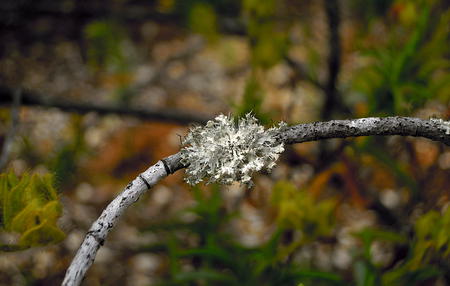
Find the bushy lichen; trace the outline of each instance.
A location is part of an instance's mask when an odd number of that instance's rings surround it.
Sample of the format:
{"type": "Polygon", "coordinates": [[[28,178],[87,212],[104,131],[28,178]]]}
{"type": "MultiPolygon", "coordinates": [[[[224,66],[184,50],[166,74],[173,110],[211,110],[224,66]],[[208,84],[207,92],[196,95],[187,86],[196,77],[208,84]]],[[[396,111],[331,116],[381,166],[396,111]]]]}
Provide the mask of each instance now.
{"type": "Polygon", "coordinates": [[[442,125],[444,127],[445,131],[445,132],[448,136],[450,133],[450,121],[446,121],[442,119],[432,118],[430,120],[437,123],[442,125]]]}
{"type": "Polygon", "coordinates": [[[236,122],[231,116],[219,115],[213,120],[208,121],[205,126],[199,126],[191,128],[189,133],[182,141],[183,147],[181,151],[183,164],[188,165],[185,179],[189,184],[193,185],[207,179],[207,183],[217,182],[223,184],[230,184],[235,181],[250,185],[252,184],[251,177],[253,173],[264,168],[269,170],[275,166],[275,162],[284,150],[283,143],[276,140],[275,135],[280,127],[284,126],[284,123],[280,123],[279,126],[265,130],[263,126],[259,125],[257,119],[250,114],[236,122]]]}

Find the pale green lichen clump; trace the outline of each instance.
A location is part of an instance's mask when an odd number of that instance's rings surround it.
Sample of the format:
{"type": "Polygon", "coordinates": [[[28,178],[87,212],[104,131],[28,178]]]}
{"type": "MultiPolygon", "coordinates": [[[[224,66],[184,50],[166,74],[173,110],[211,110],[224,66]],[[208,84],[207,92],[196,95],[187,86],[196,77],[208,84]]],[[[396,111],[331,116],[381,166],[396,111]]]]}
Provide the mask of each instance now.
{"type": "Polygon", "coordinates": [[[188,165],[186,172],[186,182],[192,185],[196,184],[206,179],[208,183],[217,182],[223,184],[230,184],[235,181],[250,185],[252,184],[251,178],[252,174],[264,168],[269,170],[275,166],[275,162],[284,150],[283,143],[276,140],[275,135],[280,127],[285,126],[285,124],[280,122],[279,126],[265,130],[263,126],[259,125],[257,119],[248,113],[245,117],[236,122],[231,116],[219,115],[213,120],[208,121],[205,126],[199,126],[191,128],[189,133],[182,141],[183,147],[181,151],[182,157],[181,161],[184,165],[188,165]]]}

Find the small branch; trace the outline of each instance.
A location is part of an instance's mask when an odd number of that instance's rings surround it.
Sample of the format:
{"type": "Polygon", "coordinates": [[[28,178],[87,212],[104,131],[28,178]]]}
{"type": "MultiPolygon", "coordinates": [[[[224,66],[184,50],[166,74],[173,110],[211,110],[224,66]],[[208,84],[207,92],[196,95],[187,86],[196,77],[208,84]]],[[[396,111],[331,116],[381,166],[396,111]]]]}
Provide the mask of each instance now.
{"type": "MultiPolygon", "coordinates": [[[[95,104],[88,104],[54,98],[46,98],[32,91],[24,90],[22,93],[22,105],[31,106],[38,106],[50,108],[57,108],[63,110],[83,114],[93,112],[100,114],[116,114],[135,117],[148,120],[154,120],[166,122],[173,122],[181,124],[196,123],[204,123],[211,117],[199,113],[187,112],[179,110],[165,108],[165,109],[148,108],[142,109],[114,106],[107,106],[95,104]]],[[[8,104],[12,103],[14,95],[13,89],[4,86],[0,86],[0,104],[8,104]]]]}
{"type": "Polygon", "coordinates": [[[325,86],[321,83],[309,73],[307,67],[302,63],[301,63],[286,55],[284,59],[289,66],[291,67],[295,74],[295,78],[302,79],[303,79],[309,82],[322,91],[323,91],[325,90],[325,86]]]}
{"type": "MultiPolygon", "coordinates": [[[[116,114],[135,117],[147,120],[154,120],[166,122],[173,122],[181,124],[198,123],[206,123],[210,118],[208,115],[197,112],[188,112],[180,110],[165,108],[164,109],[147,107],[137,109],[129,106],[101,105],[90,103],[82,103],[65,99],[62,100],[56,97],[44,96],[36,92],[28,90],[24,90],[22,104],[30,106],[39,106],[51,108],[53,107],[66,111],[84,114],[90,112],[95,112],[99,114],[116,114]]],[[[171,63],[188,59],[200,51],[204,45],[204,41],[199,37],[191,37],[186,44],[186,48],[167,58],[164,62],[155,65],[155,72],[149,79],[142,83],[131,85],[130,88],[134,93],[138,93],[143,89],[152,85],[163,77],[171,63]]],[[[0,85],[0,105],[13,103],[14,89],[0,85]]]]}
{"type": "MultiPolygon", "coordinates": [[[[394,135],[424,137],[450,146],[450,135],[448,123],[437,120],[427,120],[405,117],[388,117],[384,118],[366,118],[350,120],[337,120],[304,124],[281,128],[275,138],[286,144],[292,144],[334,138],[340,138],[375,135],[394,135]]],[[[79,285],[87,271],[94,261],[97,250],[102,246],[108,233],[114,226],[127,207],[138,200],[145,191],[153,186],[160,180],[180,169],[185,167],[180,162],[181,156],[180,152],[160,161],[135,178],[124,190],[121,194],[112,201],[92,225],[70,266],[67,271],[62,286],[79,285]]]]}
{"type": "Polygon", "coordinates": [[[437,120],[426,120],[408,117],[387,117],[381,118],[374,117],[370,118],[365,118],[349,120],[335,120],[324,122],[320,122],[305,124],[301,124],[286,128],[280,132],[279,139],[286,144],[291,144],[335,138],[382,135],[382,136],[393,135],[423,137],[446,144],[450,146],[450,135],[445,124],[441,123],[437,120]]]}
{"type": "Polygon", "coordinates": [[[92,264],[98,250],[104,243],[106,237],[110,231],[115,225],[118,219],[129,206],[137,201],[144,192],[153,186],[159,181],[184,166],[180,162],[180,152],[159,161],[155,164],[139,175],[129,184],[126,187],[121,194],[116,197],[106,208],[99,217],[93,224],[87,234],[71,264],[67,271],[62,285],[79,285],[84,277],[86,272],[92,264]]]}
{"type": "MultiPolygon", "coordinates": [[[[42,5],[42,3],[30,3],[26,5],[19,3],[12,5],[3,5],[0,1],[0,13],[10,14],[20,12],[20,15],[28,15],[27,20],[34,20],[41,17],[46,17],[54,22],[59,21],[76,21],[89,22],[93,19],[108,18],[114,16],[124,22],[143,22],[148,20],[163,25],[176,25],[184,27],[185,23],[178,13],[157,12],[146,3],[144,5],[132,4],[122,5],[120,9],[121,14],[117,14],[117,7],[109,7],[107,4],[100,8],[99,5],[89,5],[89,3],[75,3],[75,6],[69,11],[60,3],[55,2],[50,5],[42,5]]],[[[246,36],[246,30],[245,25],[239,17],[239,11],[235,10],[235,15],[227,15],[230,11],[215,11],[218,15],[218,25],[221,32],[225,34],[236,36],[246,36]]],[[[17,28],[24,25],[22,17],[15,17],[7,22],[9,27],[17,28]]]]}
{"type": "Polygon", "coordinates": [[[20,119],[20,109],[22,93],[21,88],[14,91],[13,95],[11,111],[11,124],[10,128],[6,134],[2,150],[0,157],[0,170],[2,170],[6,165],[8,161],[10,155],[20,119]]]}
{"type": "Polygon", "coordinates": [[[329,52],[327,64],[328,66],[328,77],[324,87],[325,97],[325,102],[322,111],[322,119],[327,120],[331,118],[335,108],[342,104],[340,101],[336,85],[337,85],[338,75],[340,71],[341,59],[341,44],[339,32],[340,24],[340,9],[338,0],[324,0],[324,3],[327,17],[328,29],[328,40],[329,52]]]}

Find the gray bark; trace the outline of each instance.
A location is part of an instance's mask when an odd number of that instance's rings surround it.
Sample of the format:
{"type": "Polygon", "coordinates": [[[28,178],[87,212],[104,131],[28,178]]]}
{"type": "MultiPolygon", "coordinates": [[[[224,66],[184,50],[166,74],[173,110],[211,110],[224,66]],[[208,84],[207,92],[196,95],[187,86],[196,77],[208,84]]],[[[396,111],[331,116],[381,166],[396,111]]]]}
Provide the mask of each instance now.
{"type": "Polygon", "coordinates": [[[450,135],[448,131],[449,127],[435,120],[426,120],[408,117],[393,117],[373,118],[365,118],[350,120],[335,120],[324,122],[319,122],[296,125],[280,130],[278,138],[286,144],[290,144],[334,138],[340,138],[364,136],[384,135],[397,135],[406,136],[423,137],[450,145],[450,135]]]}
{"type": "Polygon", "coordinates": [[[92,225],[87,233],[70,266],[66,272],[62,285],[80,285],[87,271],[94,261],[98,249],[103,245],[107,235],[114,226],[119,218],[127,208],[138,200],[140,196],[162,179],[168,175],[183,167],[180,162],[180,152],[159,161],[155,164],[139,175],[130,183],[124,189],[106,208],[99,217],[92,225]]]}

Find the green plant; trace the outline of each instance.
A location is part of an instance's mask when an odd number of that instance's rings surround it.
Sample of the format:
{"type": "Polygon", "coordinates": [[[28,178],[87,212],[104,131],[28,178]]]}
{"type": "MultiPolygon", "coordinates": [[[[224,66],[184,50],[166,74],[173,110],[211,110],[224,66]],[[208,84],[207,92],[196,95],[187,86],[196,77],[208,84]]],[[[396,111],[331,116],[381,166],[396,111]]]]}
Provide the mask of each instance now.
{"type": "MultiPolygon", "coordinates": [[[[140,250],[155,252],[167,255],[169,262],[169,271],[160,285],[245,285],[249,286],[258,285],[297,285],[301,282],[305,285],[343,285],[343,281],[338,275],[307,268],[300,268],[297,264],[281,259],[278,254],[282,245],[282,235],[284,230],[281,228],[274,232],[266,242],[256,247],[246,247],[239,243],[228,230],[232,220],[240,218],[237,213],[227,213],[223,206],[221,191],[218,185],[212,185],[209,192],[196,187],[192,188],[196,205],[181,212],[180,217],[189,213],[196,218],[191,222],[185,223],[179,218],[174,218],[158,224],[153,224],[144,230],[151,231],[164,237],[161,243],[146,246],[140,250]],[[190,237],[197,242],[193,244],[179,238],[178,232],[183,233],[183,237],[190,237]],[[182,270],[182,265],[187,263],[193,265],[194,269],[187,271],[182,270]]],[[[278,192],[283,192],[283,186],[287,190],[292,187],[285,184],[278,184],[278,192]]]]}
{"type": "Polygon", "coordinates": [[[30,247],[46,245],[59,242],[64,239],[65,235],[57,226],[57,221],[62,212],[62,207],[58,199],[58,196],[53,186],[53,179],[51,175],[46,175],[42,176],[25,174],[19,179],[11,172],[0,174],[0,230],[10,232],[19,234],[19,236],[15,244],[0,244],[1,251],[11,251],[25,249],[30,247]]]}
{"type": "Polygon", "coordinates": [[[428,99],[435,98],[448,103],[450,99],[449,86],[449,75],[448,71],[449,63],[447,56],[449,42],[447,26],[450,15],[450,10],[442,11],[438,6],[429,1],[415,1],[404,4],[412,9],[406,23],[391,23],[390,27],[393,31],[387,37],[386,43],[375,48],[366,49],[365,53],[371,63],[362,70],[353,82],[356,89],[366,95],[368,99],[370,114],[408,114],[425,103],[428,99]]]}
{"type": "Polygon", "coordinates": [[[357,286],[363,286],[380,285],[384,286],[405,285],[420,285],[426,280],[434,281],[439,278],[443,278],[445,274],[449,272],[450,266],[448,259],[450,256],[450,219],[450,207],[441,214],[432,210],[419,217],[414,225],[414,229],[411,240],[404,234],[387,230],[381,230],[373,228],[367,228],[355,234],[355,235],[361,239],[363,246],[363,251],[358,253],[358,257],[354,265],[354,278],[357,286]],[[371,247],[375,241],[381,241],[390,243],[398,247],[408,247],[408,255],[402,260],[397,263],[395,267],[384,268],[373,261],[371,253],[371,247]]]}

